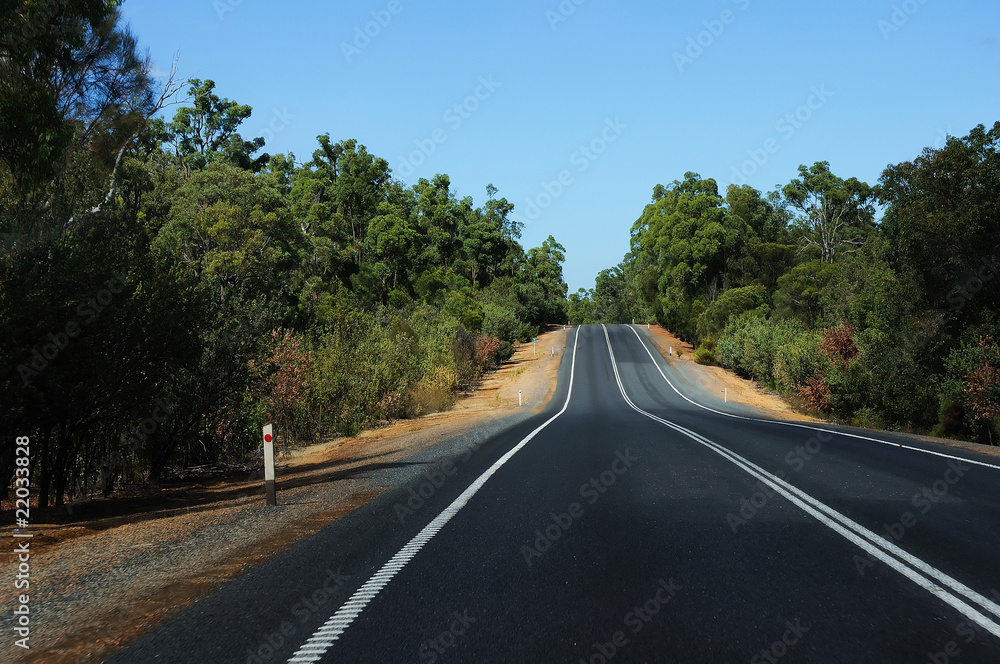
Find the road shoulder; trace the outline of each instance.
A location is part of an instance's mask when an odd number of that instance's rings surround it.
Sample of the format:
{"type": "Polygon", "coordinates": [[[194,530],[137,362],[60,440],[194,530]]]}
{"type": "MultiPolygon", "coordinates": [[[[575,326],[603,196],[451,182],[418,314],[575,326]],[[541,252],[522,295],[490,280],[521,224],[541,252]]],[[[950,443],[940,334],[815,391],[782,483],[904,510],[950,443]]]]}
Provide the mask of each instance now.
{"type": "MultiPolygon", "coordinates": [[[[421,469],[515,425],[544,409],[554,394],[568,332],[557,327],[539,335],[537,344],[523,344],[500,370],[488,375],[477,389],[462,397],[451,411],[398,422],[349,438],[341,438],[282,454],[278,462],[278,508],[265,507],[262,480],[256,476],[165,487],[156,500],[134,498],[111,516],[88,519],[86,506],[78,506],[76,515],[37,523],[33,551],[33,584],[40,588],[33,596],[34,623],[38,625],[27,660],[50,663],[101,661],[228,582],[365,505],[384,492],[411,482],[421,469]]],[[[0,605],[12,601],[6,587],[0,589],[0,605]]],[[[2,661],[14,661],[5,643],[0,650],[2,661]]],[[[0,621],[7,628],[9,615],[0,621]]]]}

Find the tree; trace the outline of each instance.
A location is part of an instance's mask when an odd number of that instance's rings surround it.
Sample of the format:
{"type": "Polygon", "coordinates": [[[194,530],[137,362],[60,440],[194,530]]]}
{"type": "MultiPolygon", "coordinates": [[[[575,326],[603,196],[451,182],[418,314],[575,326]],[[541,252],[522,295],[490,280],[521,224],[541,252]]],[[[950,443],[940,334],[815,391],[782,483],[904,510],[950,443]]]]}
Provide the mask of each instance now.
{"type": "Polygon", "coordinates": [[[498,190],[492,185],[488,185],[487,190],[488,200],[484,210],[469,210],[460,228],[464,258],[469,267],[469,275],[473,284],[479,283],[485,275],[491,281],[496,275],[503,261],[516,246],[516,240],[520,233],[520,225],[508,217],[515,207],[504,198],[498,200],[494,198],[498,190]]]}
{"type": "Polygon", "coordinates": [[[887,206],[881,226],[887,243],[886,257],[899,272],[913,274],[928,307],[949,310],[957,329],[978,321],[984,313],[1000,309],[1000,290],[986,285],[997,273],[996,263],[1000,253],[1000,122],[988,131],[980,124],[964,138],[950,137],[942,149],[925,149],[918,159],[886,168],[880,182],[880,201],[887,206]]]}
{"type": "Polygon", "coordinates": [[[415,264],[420,272],[451,267],[461,246],[461,241],[458,234],[462,214],[458,211],[455,198],[450,190],[451,184],[448,176],[439,174],[434,177],[432,181],[422,178],[413,187],[415,202],[416,226],[421,234],[415,264]]]}
{"type": "Polygon", "coordinates": [[[855,251],[864,245],[867,236],[874,228],[874,193],[870,186],[854,178],[845,181],[831,173],[829,162],[817,162],[811,167],[799,166],[799,176],[783,188],[783,194],[791,206],[798,211],[799,238],[804,247],[818,247],[821,262],[832,263],[840,251],[855,251]]]}
{"type": "Polygon", "coordinates": [[[528,250],[525,261],[522,276],[521,300],[527,309],[529,322],[536,325],[547,323],[563,323],[566,319],[566,298],[568,287],[563,279],[562,265],[565,260],[565,248],[550,235],[540,246],[528,250]]]}
{"type": "Polygon", "coordinates": [[[728,219],[715,180],[704,180],[696,173],[686,173],[684,182],[676,181],[668,187],[658,187],[654,192],[654,199],[632,227],[632,252],[635,257],[635,270],[643,279],[657,275],[656,300],[651,302],[649,288],[639,287],[646,304],[652,307],[659,322],[685,336],[692,303],[697,298],[709,302],[714,301],[720,291],[728,288],[731,277],[747,227],[735,216],[728,219]]]}
{"type": "Polygon", "coordinates": [[[167,140],[174,146],[175,154],[187,173],[194,169],[204,168],[210,161],[224,159],[236,166],[258,172],[269,162],[269,155],[263,154],[255,159],[251,155],[264,147],[265,140],[259,137],[246,142],[237,132],[240,125],[252,115],[252,108],[214,94],[215,82],[211,80],[190,79],[189,93],[194,106],[179,108],[173,120],[167,127],[167,140]]]}
{"type": "Polygon", "coordinates": [[[759,285],[753,285],[745,287],[732,289],[725,292],[704,311],[703,324],[699,325],[699,329],[703,331],[702,336],[711,337],[717,337],[725,328],[730,318],[747,312],[762,309],[766,312],[768,310],[766,289],[759,285]]]}
{"type": "Polygon", "coordinates": [[[370,220],[365,242],[365,254],[375,264],[385,294],[399,286],[401,275],[405,280],[410,264],[410,252],[418,236],[418,231],[413,227],[410,219],[402,216],[396,208],[386,201],[379,205],[379,214],[370,220]]]}
{"type": "Polygon", "coordinates": [[[821,320],[823,312],[822,297],[835,272],[833,265],[819,260],[814,260],[796,266],[778,279],[773,299],[776,315],[780,318],[794,318],[810,329],[814,328],[821,320]]]}
{"type": "Polygon", "coordinates": [[[117,193],[123,159],[146,129],[148,121],[176,91],[171,75],[159,97],[154,94],[148,59],[139,52],[134,36],[120,22],[116,2],[54,0],[44,3],[12,0],[0,6],[0,127],[0,192],[9,191],[11,195],[0,196],[0,245],[13,249],[57,238],[84,215],[99,212],[117,193]]]}
{"type": "Polygon", "coordinates": [[[578,325],[591,324],[596,322],[593,315],[593,306],[592,302],[593,290],[588,291],[587,289],[581,288],[576,293],[572,293],[568,295],[567,311],[568,323],[572,325],[578,325]]]}

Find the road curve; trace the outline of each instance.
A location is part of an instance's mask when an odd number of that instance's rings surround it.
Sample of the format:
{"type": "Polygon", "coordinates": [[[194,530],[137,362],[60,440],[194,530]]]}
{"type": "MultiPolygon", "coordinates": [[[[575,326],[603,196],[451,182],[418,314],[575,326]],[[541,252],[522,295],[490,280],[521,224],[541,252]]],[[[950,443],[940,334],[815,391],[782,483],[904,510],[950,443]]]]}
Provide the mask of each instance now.
{"type": "Polygon", "coordinates": [[[432,466],[412,485],[382,494],[377,500],[228,585],[109,660],[113,662],[586,662],[1000,662],[1000,507],[996,493],[1000,472],[994,458],[887,435],[870,435],[830,426],[795,426],[704,407],[690,397],[641,329],[624,326],[585,326],[571,333],[555,396],[545,412],[498,435],[475,451],[432,466]]]}

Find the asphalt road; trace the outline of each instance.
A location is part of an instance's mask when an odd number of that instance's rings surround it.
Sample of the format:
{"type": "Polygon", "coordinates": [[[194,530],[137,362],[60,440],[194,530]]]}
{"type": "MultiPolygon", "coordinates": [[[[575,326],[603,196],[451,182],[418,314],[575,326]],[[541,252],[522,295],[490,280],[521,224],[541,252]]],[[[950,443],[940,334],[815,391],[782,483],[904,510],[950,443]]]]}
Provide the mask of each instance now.
{"type": "Polygon", "coordinates": [[[1000,662],[1000,516],[998,459],[906,438],[831,427],[795,426],[710,410],[687,399],[671,368],[655,353],[644,331],[626,326],[588,326],[572,331],[561,369],[558,390],[547,411],[492,438],[477,450],[428,467],[422,478],[381,498],[240,578],[111,659],[115,662],[713,662],[1000,662]]]}

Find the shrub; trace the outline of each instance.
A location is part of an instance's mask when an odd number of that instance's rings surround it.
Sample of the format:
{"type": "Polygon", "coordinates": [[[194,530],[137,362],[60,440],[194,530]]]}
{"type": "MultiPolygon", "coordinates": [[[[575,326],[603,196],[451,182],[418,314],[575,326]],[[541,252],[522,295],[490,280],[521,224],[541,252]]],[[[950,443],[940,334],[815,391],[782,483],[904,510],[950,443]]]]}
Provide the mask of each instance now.
{"type": "Polygon", "coordinates": [[[817,373],[816,375],[806,380],[805,385],[801,386],[797,389],[798,394],[809,407],[824,413],[829,413],[831,409],[830,397],[831,391],[821,374],[817,373]]]}
{"type": "Polygon", "coordinates": [[[715,353],[715,349],[716,347],[714,339],[709,338],[702,342],[701,346],[694,353],[691,357],[699,364],[711,365],[716,364],[715,353]]]}
{"type": "Polygon", "coordinates": [[[516,303],[504,303],[492,301],[488,301],[483,303],[483,314],[481,330],[484,333],[509,343],[520,341],[526,341],[532,338],[535,330],[521,320],[518,315],[518,309],[516,303]]]}
{"type": "Polygon", "coordinates": [[[831,363],[843,365],[849,362],[860,354],[858,348],[854,341],[855,328],[852,324],[847,323],[839,327],[824,329],[819,342],[819,346],[823,354],[831,363]]]}
{"type": "Polygon", "coordinates": [[[817,335],[804,331],[787,342],[780,345],[775,352],[774,367],[774,378],[779,390],[786,393],[793,392],[805,384],[808,379],[823,371],[826,365],[826,361],[820,350],[817,335]]]}
{"type": "Polygon", "coordinates": [[[852,419],[852,424],[859,427],[873,429],[885,429],[885,422],[881,415],[876,409],[869,407],[864,407],[857,411],[852,419]]]}
{"type": "Polygon", "coordinates": [[[767,292],[765,288],[758,284],[732,289],[725,292],[704,311],[704,331],[709,335],[716,335],[723,331],[731,317],[750,311],[761,309],[767,310],[767,292]]]}
{"type": "Polygon", "coordinates": [[[745,377],[766,385],[775,385],[775,361],[778,349],[785,345],[794,344],[797,337],[803,334],[802,325],[793,320],[774,321],[763,318],[760,310],[755,310],[730,319],[723,337],[719,342],[720,357],[724,366],[733,370],[745,377]]]}
{"type": "Polygon", "coordinates": [[[406,393],[406,413],[408,417],[418,417],[426,414],[448,410],[455,402],[455,392],[459,384],[458,375],[451,369],[444,367],[439,367],[429,375],[425,376],[406,393]]]}

